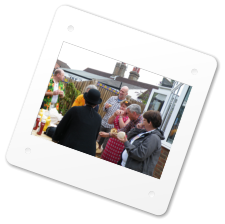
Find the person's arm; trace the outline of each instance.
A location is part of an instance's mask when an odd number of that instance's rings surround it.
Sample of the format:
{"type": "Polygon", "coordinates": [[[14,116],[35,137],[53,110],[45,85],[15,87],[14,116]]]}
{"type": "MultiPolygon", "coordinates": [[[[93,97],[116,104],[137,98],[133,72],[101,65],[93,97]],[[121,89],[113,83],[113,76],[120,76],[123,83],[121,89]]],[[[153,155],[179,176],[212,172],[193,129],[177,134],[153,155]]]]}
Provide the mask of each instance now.
{"type": "Polygon", "coordinates": [[[65,96],[65,94],[63,90],[59,90],[59,96],[60,98],[64,98],[65,96]]]}
{"type": "Polygon", "coordinates": [[[108,119],[108,124],[113,124],[116,117],[114,114],[108,119]]]}
{"type": "Polygon", "coordinates": [[[136,128],[141,129],[145,128],[144,127],[144,124],[142,123],[138,123],[136,126],[136,128]]]}
{"type": "Polygon", "coordinates": [[[135,127],[139,128],[140,129],[144,129],[143,120],[143,115],[141,115],[139,119],[139,121],[135,127]]]}
{"type": "Polygon", "coordinates": [[[49,91],[48,90],[45,94],[45,96],[53,96],[53,92],[49,91]]]}
{"type": "Polygon", "coordinates": [[[116,117],[120,114],[120,110],[116,110],[118,111],[115,111],[113,115],[108,119],[108,124],[113,124],[114,121],[116,117]]]}
{"type": "Polygon", "coordinates": [[[132,125],[131,122],[133,121],[129,121],[124,127],[119,129],[118,132],[122,131],[126,133],[128,133],[131,129],[132,125]]]}
{"type": "Polygon", "coordinates": [[[126,126],[130,121],[129,117],[128,120],[125,122],[124,123],[123,118],[121,115],[119,118],[119,127],[122,128],[126,126]]]}
{"type": "Polygon", "coordinates": [[[101,123],[102,118],[101,120],[100,118],[99,125],[96,137],[96,142],[100,131],[101,123]]]}
{"type": "Polygon", "coordinates": [[[103,111],[106,112],[108,111],[109,105],[109,103],[110,105],[113,99],[111,96],[105,103],[103,107],[103,111]]]}
{"type": "Polygon", "coordinates": [[[68,111],[62,119],[58,125],[52,138],[52,139],[54,142],[58,142],[60,139],[60,138],[65,132],[69,123],[71,122],[71,118],[74,112],[74,110],[70,109],[68,111]]]}
{"type": "Polygon", "coordinates": [[[149,135],[151,136],[146,136],[142,143],[138,145],[130,144],[130,142],[126,141],[124,144],[129,156],[130,157],[138,161],[144,161],[147,157],[151,156],[152,153],[157,149],[158,145],[158,143],[159,139],[154,135],[149,135]]]}
{"type": "Polygon", "coordinates": [[[99,135],[104,138],[111,137],[111,133],[109,132],[110,133],[104,132],[99,132],[99,135]]]}
{"type": "Polygon", "coordinates": [[[49,90],[45,93],[45,96],[48,96],[59,95],[59,92],[61,91],[57,90],[52,92],[49,90]]]}
{"type": "Polygon", "coordinates": [[[60,98],[64,98],[65,96],[63,92],[61,91],[63,93],[59,94],[60,98]]]}

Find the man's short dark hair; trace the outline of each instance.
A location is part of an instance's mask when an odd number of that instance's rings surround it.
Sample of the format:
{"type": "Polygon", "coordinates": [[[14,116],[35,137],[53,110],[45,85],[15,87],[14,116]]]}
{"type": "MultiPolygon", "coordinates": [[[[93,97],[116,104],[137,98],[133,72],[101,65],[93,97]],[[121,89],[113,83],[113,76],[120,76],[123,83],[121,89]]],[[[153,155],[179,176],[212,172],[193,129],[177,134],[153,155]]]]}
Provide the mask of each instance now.
{"type": "Polygon", "coordinates": [[[58,75],[56,74],[61,74],[62,70],[60,69],[56,69],[54,73],[54,76],[58,75]]]}
{"type": "Polygon", "coordinates": [[[161,125],[162,121],[161,115],[160,112],[152,110],[150,110],[148,111],[143,114],[143,118],[145,118],[149,124],[151,121],[154,128],[158,128],[161,125]]]}

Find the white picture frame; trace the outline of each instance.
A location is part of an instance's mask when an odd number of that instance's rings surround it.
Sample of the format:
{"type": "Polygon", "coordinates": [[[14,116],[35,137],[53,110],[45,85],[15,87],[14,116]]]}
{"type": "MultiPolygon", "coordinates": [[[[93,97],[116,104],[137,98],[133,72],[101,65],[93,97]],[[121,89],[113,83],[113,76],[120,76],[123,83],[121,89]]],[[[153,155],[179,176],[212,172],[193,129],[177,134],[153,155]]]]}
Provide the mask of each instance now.
{"type": "Polygon", "coordinates": [[[161,215],[166,212],[183,163],[195,129],[217,66],[216,60],[210,56],[184,47],[102,18],[68,6],[62,6],[57,10],[40,59],[34,75],[16,126],[6,155],[7,161],[11,164],[42,175],[85,190],[156,215],[161,215]],[[193,87],[174,142],[162,175],[159,180],[115,165],[53,143],[39,139],[31,135],[31,131],[49,79],[47,74],[51,74],[58,55],[63,42],[67,42],[115,59],[120,60],[158,74],[186,84],[193,87]],[[75,27],[74,32],[70,32],[66,29],[71,25],[75,27]],[[192,75],[192,69],[197,69],[198,73],[192,75]]]}

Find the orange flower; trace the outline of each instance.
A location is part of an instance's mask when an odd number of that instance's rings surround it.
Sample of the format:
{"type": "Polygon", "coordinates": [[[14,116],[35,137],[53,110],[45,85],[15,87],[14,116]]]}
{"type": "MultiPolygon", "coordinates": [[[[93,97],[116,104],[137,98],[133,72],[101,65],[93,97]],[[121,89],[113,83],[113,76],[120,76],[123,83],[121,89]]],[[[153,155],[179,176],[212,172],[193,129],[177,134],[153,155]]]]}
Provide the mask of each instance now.
{"type": "Polygon", "coordinates": [[[49,92],[51,92],[51,90],[46,91],[49,92]]]}

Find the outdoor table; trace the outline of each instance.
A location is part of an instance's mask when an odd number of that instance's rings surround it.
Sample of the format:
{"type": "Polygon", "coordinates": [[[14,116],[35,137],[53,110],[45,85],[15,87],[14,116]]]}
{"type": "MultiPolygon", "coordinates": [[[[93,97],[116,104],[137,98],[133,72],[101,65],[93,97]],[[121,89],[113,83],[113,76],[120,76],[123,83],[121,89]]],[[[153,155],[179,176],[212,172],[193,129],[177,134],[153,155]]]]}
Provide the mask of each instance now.
{"type": "Polygon", "coordinates": [[[44,134],[44,130],[41,135],[39,135],[37,134],[37,130],[33,130],[32,133],[32,135],[39,137],[43,139],[45,139],[49,141],[52,141],[52,138],[44,134]]]}
{"type": "MultiPolygon", "coordinates": [[[[36,136],[43,139],[50,141],[52,141],[52,138],[44,134],[44,130],[41,135],[39,135],[37,134],[37,130],[33,130],[32,133],[32,135],[36,136]]],[[[98,144],[96,142],[96,157],[99,158],[100,158],[101,152],[98,148],[98,144]]]]}

